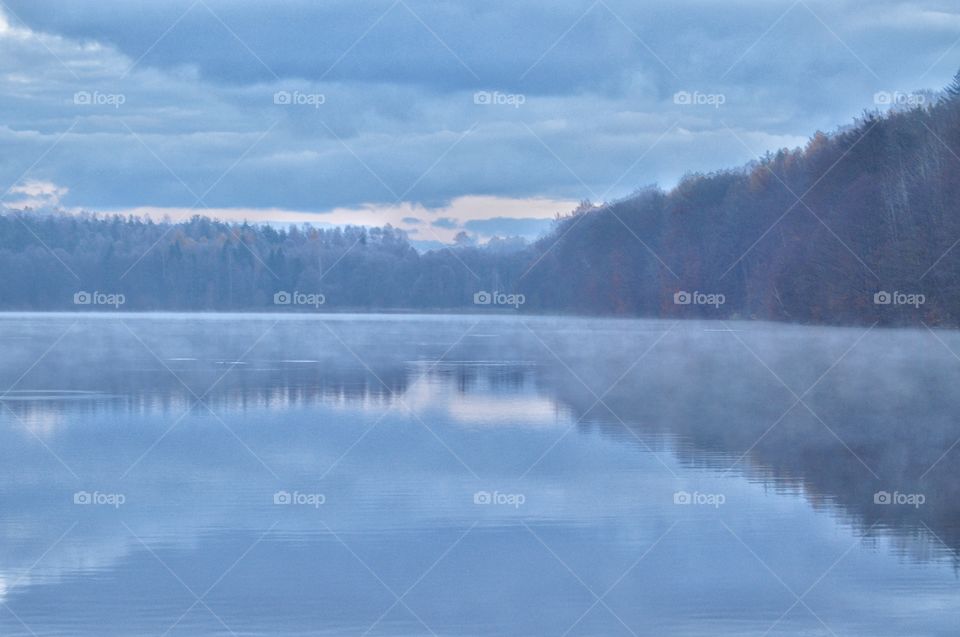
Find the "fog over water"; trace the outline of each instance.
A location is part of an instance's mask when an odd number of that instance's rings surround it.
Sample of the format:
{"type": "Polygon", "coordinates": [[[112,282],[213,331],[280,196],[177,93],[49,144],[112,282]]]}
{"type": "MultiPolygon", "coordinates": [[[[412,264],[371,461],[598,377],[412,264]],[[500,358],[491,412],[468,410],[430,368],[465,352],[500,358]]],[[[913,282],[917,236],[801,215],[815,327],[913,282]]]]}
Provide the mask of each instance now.
{"type": "Polygon", "coordinates": [[[521,635],[529,634],[954,635],[960,618],[957,571],[960,546],[960,393],[960,334],[948,330],[808,327],[762,323],[552,318],[522,316],[300,315],[155,315],[89,314],[3,314],[0,326],[0,465],[0,633],[5,635],[222,634],[521,635]]]}

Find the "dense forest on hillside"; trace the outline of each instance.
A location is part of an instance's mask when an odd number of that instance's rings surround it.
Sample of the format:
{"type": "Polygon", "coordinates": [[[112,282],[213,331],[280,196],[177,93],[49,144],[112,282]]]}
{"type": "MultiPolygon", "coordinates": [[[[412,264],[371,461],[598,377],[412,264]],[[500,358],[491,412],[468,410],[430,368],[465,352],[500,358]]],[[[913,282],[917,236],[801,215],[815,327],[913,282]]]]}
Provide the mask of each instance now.
{"type": "Polygon", "coordinates": [[[122,295],[123,310],[317,310],[317,304],[285,308],[281,292],[323,295],[323,310],[378,309],[497,310],[650,316],[756,318],[824,323],[957,324],[960,318],[960,79],[938,101],[908,110],[866,114],[853,125],[830,135],[817,132],[803,149],[783,150],[738,169],[690,175],[668,192],[653,187],[603,207],[586,203],[557,221],[551,233],[531,245],[516,247],[508,241],[482,247],[463,245],[421,254],[411,246],[403,232],[390,227],[327,229],[229,224],[200,217],[179,224],[113,216],[9,212],[0,216],[0,306],[4,310],[64,310],[91,301],[78,291],[122,295]],[[482,291],[523,295],[511,298],[476,305],[475,294],[482,291]]]}

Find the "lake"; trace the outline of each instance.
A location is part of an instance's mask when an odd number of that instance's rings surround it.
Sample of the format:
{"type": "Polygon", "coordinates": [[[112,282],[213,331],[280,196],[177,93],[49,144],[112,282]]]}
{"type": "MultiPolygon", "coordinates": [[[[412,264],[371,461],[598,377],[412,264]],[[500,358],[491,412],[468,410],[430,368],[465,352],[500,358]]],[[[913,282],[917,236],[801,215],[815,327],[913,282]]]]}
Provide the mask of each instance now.
{"type": "Polygon", "coordinates": [[[960,334],[950,331],[812,327],[763,323],[550,318],[515,315],[151,315],[89,314],[0,314],[0,635],[843,635],[884,636],[956,635],[960,621],[960,390],[960,334]]]}

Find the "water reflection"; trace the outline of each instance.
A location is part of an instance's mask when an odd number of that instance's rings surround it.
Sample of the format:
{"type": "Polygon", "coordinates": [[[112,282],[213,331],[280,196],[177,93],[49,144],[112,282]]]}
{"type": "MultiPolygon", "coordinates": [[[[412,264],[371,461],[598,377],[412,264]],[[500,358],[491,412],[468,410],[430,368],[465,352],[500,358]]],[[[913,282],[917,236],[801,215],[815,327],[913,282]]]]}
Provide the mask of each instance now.
{"type": "Polygon", "coordinates": [[[230,634],[424,634],[704,634],[821,634],[951,634],[960,613],[955,589],[959,543],[958,453],[945,453],[960,435],[954,388],[960,377],[960,339],[950,333],[818,329],[758,324],[673,324],[650,321],[452,317],[95,317],[19,315],[0,318],[2,404],[0,593],[2,634],[230,634]],[[923,506],[874,504],[874,495],[881,492],[924,495],[923,506]],[[675,505],[675,493],[724,496],[723,506],[675,505]],[[74,503],[79,492],[103,503],[74,503]]]}

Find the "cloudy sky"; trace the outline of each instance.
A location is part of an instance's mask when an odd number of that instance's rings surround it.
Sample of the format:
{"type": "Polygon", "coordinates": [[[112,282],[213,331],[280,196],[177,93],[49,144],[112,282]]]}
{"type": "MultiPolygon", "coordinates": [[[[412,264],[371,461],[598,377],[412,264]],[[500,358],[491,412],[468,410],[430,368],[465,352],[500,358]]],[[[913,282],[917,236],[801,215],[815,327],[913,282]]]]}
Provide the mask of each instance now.
{"type": "Polygon", "coordinates": [[[197,212],[229,219],[280,222],[394,224],[421,241],[448,241],[461,229],[483,239],[492,235],[536,235],[553,214],[567,212],[581,200],[608,201],[654,183],[669,187],[685,173],[738,165],[768,150],[802,145],[815,130],[832,130],[875,105],[875,95],[943,87],[960,66],[960,6],[953,0],[755,0],[646,2],[641,0],[547,0],[478,2],[261,0],[1,0],[0,5],[0,135],[5,151],[0,159],[5,206],[185,216],[197,212]]]}

